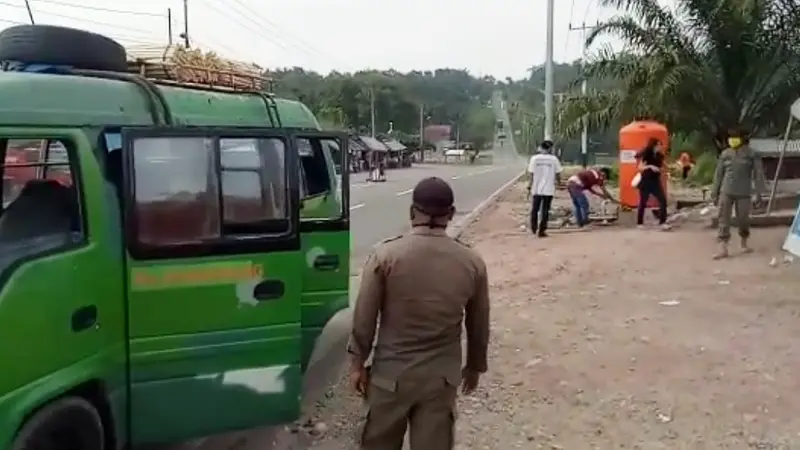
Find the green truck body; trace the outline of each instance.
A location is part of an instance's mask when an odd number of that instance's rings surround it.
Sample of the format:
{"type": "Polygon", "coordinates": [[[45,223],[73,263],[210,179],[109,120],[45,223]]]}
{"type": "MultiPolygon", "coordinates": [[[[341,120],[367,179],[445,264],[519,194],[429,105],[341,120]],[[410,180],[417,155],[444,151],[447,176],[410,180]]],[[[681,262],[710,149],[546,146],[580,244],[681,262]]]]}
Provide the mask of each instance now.
{"type": "MultiPolygon", "coordinates": [[[[299,416],[304,376],[318,337],[336,314],[348,307],[349,255],[350,251],[347,180],[337,181],[331,147],[345,148],[347,140],[321,131],[313,114],[302,103],[257,95],[158,85],[168,113],[137,83],[97,76],[0,72],[0,148],[5,159],[10,141],[56,140],[66,147],[78,203],[79,223],[60,242],[13,253],[1,246],[27,246],[17,239],[3,241],[3,214],[13,215],[13,200],[0,215],[0,312],[0,354],[4,369],[0,374],[0,449],[14,449],[21,429],[41,410],[61,399],[75,397],[87,400],[99,413],[106,431],[106,448],[179,442],[204,436],[288,422],[299,416]],[[219,238],[181,242],[147,234],[164,227],[176,233],[203,227],[217,219],[197,216],[171,197],[140,200],[149,187],[183,182],[178,172],[161,173],[159,164],[173,164],[178,155],[193,164],[203,160],[180,149],[204,141],[221,186],[200,186],[224,191],[227,180],[251,178],[225,167],[225,142],[255,142],[249,151],[258,158],[272,151],[287,169],[283,172],[270,166],[252,177],[283,180],[285,197],[277,200],[286,215],[245,224],[234,222],[222,224],[219,238]],[[119,144],[123,175],[117,189],[109,180],[109,153],[119,144]],[[311,145],[308,154],[298,151],[300,141],[311,145]],[[154,144],[168,156],[155,156],[154,144]]],[[[220,195],[218,209],[234,210],[239,197],[220,195]]],[[[199,193],[185,204],[202,205],[199,193]]]]}

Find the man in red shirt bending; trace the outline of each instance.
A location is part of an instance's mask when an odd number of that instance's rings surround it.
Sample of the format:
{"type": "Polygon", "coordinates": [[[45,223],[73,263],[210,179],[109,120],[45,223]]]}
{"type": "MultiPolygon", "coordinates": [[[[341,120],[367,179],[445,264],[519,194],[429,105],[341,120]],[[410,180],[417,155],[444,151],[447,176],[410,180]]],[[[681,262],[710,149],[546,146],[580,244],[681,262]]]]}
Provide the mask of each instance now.
{"type": "Polygon", "coordinates": [[[585,191],[601,198],[616,203],[618,203],[607,190],[605,183],[610,177],[610,169],[606,167],[600,168],[587,168],[568,178],[567,183],[567,189],[569,193],[573,204],[576,223],[579,228],[586,226],[589,222],[589,203],[585,191]]]}

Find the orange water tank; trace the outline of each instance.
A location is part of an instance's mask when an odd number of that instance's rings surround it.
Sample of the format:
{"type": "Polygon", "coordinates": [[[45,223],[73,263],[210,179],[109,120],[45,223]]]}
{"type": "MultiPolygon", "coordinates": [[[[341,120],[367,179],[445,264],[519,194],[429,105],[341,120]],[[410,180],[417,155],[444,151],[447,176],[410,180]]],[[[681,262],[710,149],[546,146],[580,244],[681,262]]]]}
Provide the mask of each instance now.
{"type": "MultiPolygon", "coordinates": [[[[632,208],[638,206],[639,196],[639,190],[630,185],[638,171],[638,162],[635,155],[643,149],[651,138],[658,138],[661,142],[666,162],[669,145],[669,135],[667,127],[659,123],[651,121],[635,121],[621,128],[619,135],[619,171],[620,203],[632,208]]],[[[665,164],[661,179],[665,194],[667,186],[668,172],[665,164]]],[[[657,200],[651,197],[647,205],[653,207],[657,206],[657,200]]]]}

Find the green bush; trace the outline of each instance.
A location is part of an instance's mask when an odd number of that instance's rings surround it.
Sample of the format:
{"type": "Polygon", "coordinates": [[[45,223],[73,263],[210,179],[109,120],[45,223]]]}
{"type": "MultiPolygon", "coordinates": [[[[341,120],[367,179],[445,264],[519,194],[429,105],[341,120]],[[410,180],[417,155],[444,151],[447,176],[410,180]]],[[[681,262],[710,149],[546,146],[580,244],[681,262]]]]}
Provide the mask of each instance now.
{"type": "Polygon", "coordinates": [[[610,186],[617,186],[619,183],[619,162],[615,162],[611,164],[603,164],[595,166],[597,167],[606,167],[610,169],[610,177],[607,181],[610,186]]]}
{"type": "Polygon", "coordinates": [[[609,167],[610,169],[610,180],[611,184],[615,185],[618,184],[619,180],[619,164],[620,163],[616,162],[609,167]]]}
{"type": "Polygon", "coordinates": [[[714,173],[716,168],[717,158],[714,152],[705,152],[697,158],[695,164],[690,173],[689,180],[691,184],[701,186],[710,185],[713,181],[714,173]]]}

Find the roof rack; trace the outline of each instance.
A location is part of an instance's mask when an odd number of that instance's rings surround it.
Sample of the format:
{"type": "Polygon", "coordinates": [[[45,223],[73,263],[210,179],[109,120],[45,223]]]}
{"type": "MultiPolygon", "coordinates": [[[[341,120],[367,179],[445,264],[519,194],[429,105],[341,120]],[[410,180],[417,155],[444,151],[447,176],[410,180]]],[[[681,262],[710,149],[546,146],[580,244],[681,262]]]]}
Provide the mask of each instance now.
{"type": "Polygon", "coordinates": [[[202,90],[245,93],[258,96],[263,100],[271,126],[282,127],[279,111],[273,95],[269,93],[273,86],[272,80],[264,75],[264,69],[257,65],[239,62],[222,58],[213,52],[204,52],[199,49],[191,49],[178,45],[143,45],[127,47],[128,65],[129,71],[140,76],[152,84],[194,88],[202,90]]]}
{"type": "Polygon", "coordinates": [[[263,75],[264,70],[259,66],[221,58],[214,52],[205,52],[199,49],[191,49],[178,45],[143,45],[127,47],[129,71],[162,84],[237,92],[261,92],[271,90],[271,80],[263,75]]]}

